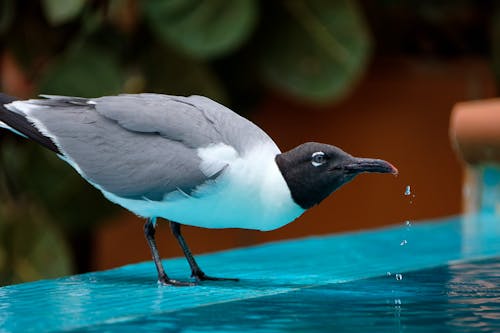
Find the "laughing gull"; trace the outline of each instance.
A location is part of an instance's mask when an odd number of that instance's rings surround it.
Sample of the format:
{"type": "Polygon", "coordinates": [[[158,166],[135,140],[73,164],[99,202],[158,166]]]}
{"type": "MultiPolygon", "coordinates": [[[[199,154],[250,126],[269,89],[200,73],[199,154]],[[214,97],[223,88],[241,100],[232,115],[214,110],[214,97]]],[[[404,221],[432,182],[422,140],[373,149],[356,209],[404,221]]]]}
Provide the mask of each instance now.
{"type": "Polygon", "coordinates": [[[272,139],[256,125],[213,100],[200,96],[186,97],[144,93],[93,98],[41,95],[42,99],[18,100],[6,95],[0,95],[0,126],[32,140],[51,150],[68,163],[87,181],[102,192],[107,199],[146,219],[144,230],[159,277],[159,283],[166,285],[191,285],[195,283],[177,281],[168,277],[163,268],[154,237],[157,217],[169,220],[171,230],[183,250],[195,280],[238,280],[210,277],[202,271],[193,257],[181,233],[181,224],[209,228],[241,228],[267,231],[286,225],[320,202],[341,186],[362,172],[397,173],[397,169],[384,160],[353,157],[335,146],[313,142],[308,142],[282,153],[272,139]]]}

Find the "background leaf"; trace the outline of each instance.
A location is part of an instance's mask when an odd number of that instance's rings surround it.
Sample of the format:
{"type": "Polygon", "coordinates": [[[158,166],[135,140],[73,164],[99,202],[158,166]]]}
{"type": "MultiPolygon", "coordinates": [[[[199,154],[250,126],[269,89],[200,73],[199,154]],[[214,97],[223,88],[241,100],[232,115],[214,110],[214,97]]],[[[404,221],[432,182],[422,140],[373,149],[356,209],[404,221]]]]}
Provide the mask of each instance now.
{"type": "Polygon", "coordinates": [[[204,63],[200,62],[181,56],[170,50],[157,45],[144,52],[144,58],[141,62],[143,71],[148,80],[145,87],[146,91],[188,96],[195,94],[207,96],[217,101],[222,102],[227,101],[227,96],[219,79],[210,66],[204,63]],[[168,59],[168,61],[163,60],[168,59]]]}
{"type": "Polygon", "coordinates": [[[116,59],[111,53],[99,48],[88,46],[73,49],[61,59],[51,66],[40,82],[39,91],[46,94],[71,95],[85,97],[94,97],[106,94],[115,94],[121,92],[122,79],[123,75],[116,59]]]}
{"type": "Polygon", "coordinates": [[[39,198],[39,205],[44,207],[47,213],[52,219],[52,223],[60,226],[62,230],[74,233],[78,233],[89,228],[98,223],[108,214],[118,207],[105,199],[100,192],[80,177],[76,171],[50,151],[34,144],[30,144],[23,139],[19,140],[24,141],[17,144],[12,140],[3,140],[0,152],[0,183],[5,182],[7,190],[2,191],[2,198],[8,193],[17,198],[21,192],[25,198],[39,198]]]}
{"type": "Polygon", "coordinates": [[[257,6],[255,0],[236,0],[232,1],[220,0],[205,1],[201,0],[173,0],[169,1],[157,0],[143,1],[144,12],[151,26],[161,39],[175,48],[197,58],[211,58],[223,55],[239,47],[250,35],[256,22],[257,6]]]}
{"type": "Polygon", "coordinates": [[[73,266],[68,245],[60,231],[55,226],[51,224],[45,211],[34,203],[23,200],[15,201],[3,200],[0,204],[0,220],[4,222],[0,224],[0,255],[0,284],[16,282],[23,282],[71,274],[73,266]]]}
{"type": "Polygon", "coordinates": [[[268,34],[265,47],[261,48],[261,71],[270,84],[299,97],[314,101],[331,101],[338,100],[346,94],[364,71],[370,54],[371,43],[368,31],[360,11],[353,1],[345,0],[332,1],[318,0],[302,1],[298,0],[283,1],[287,12],[267,23],[273,25],[274,29],[266,29],[268,34]]]}
{"type": "Polygon", "coordinates": [[[59,25],[70,21],[79,15],[85,3],[85,0],[43,0],[42,3],[45,14],[47,18],[52,25],[59,25]]]}

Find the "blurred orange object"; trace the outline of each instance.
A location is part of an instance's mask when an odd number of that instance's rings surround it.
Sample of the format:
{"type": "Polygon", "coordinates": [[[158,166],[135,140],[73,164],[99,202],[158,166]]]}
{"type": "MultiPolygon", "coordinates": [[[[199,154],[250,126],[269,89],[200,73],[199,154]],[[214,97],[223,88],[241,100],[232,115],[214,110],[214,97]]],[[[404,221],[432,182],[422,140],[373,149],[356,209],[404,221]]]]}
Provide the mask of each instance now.
{"type": "Polygon", "coordinates": [[[2,92],[14,96],[18,98],[28,98],[32,97],[34,90],[34,84],[27,77],[13,56],[9,51],[5,51],[0,57],[0,81],[2,92]]]}
{"type": "Polygon", "coordinates": [[[480,163],[500,163],[500,98],[462,102],[455,104],[452,113],[450,123],[450,134],[453,145],[459,155],[468,163],[474,165],[480,163]]]}

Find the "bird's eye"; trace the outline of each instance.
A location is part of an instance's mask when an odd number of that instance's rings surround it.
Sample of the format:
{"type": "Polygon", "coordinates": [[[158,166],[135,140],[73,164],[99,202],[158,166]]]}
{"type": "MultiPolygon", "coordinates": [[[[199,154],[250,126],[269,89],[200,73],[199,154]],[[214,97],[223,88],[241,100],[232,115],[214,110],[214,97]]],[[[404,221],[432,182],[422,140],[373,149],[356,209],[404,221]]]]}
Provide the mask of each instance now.
{"type": "Polygon", "coordinates": [[[320,151],[321,152],[316,152],[312,154],[311,158],[311,162],[313,166],[317,167],[324,164],[325,163],[327,159],[325,153],[320,151]]]}

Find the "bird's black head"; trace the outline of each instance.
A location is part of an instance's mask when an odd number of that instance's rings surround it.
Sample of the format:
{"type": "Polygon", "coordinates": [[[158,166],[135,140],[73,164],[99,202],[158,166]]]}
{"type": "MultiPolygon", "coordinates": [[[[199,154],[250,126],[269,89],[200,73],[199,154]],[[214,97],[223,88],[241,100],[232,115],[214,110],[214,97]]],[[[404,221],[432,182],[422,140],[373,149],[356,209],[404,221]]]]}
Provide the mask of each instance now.
{"type": "Polygon", "coordinates": [[[319,203],[340,187],[351,180],[357,175],[364,172],[386,173],[397,174],[397,169],[389,163],[380,159],[357,158],[350,155],[335,146],[313,142],[309,142],[298,146],[291,150],[283,153],[276,156],[276,162],[291,192],[292,197],[296,203],[304,209],[308,209],[319,203]]]}

